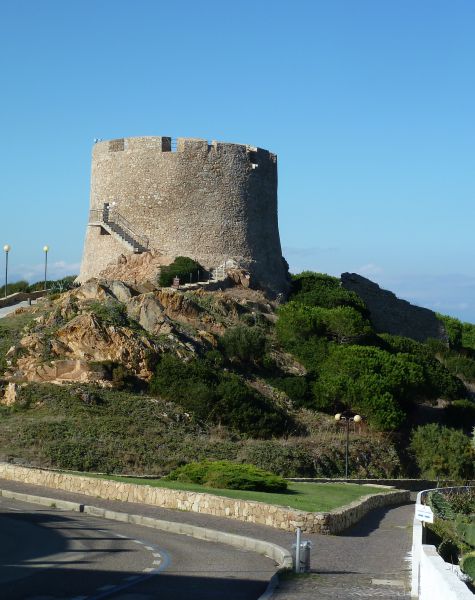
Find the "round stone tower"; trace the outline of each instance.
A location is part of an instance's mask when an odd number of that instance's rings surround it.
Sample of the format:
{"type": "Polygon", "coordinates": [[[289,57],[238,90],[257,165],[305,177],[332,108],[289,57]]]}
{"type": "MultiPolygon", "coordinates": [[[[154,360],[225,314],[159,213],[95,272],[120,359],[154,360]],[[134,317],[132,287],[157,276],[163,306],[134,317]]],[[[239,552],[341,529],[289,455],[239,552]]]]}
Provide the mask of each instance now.
{"type": "Polygon", "coordinates": [[[134,137],[96,143],[93,148],[90,205],[90,212],[79,281],[84,281],[99,274],[108,264],[124,253],[156,250],[168,257],[185,256],[193,258],[208,269],[215,269],[233,262],[250,272],[253,281],[260,287],[274,294],[285,292],[288,286],[287,264],[282,257],[277,218],[277,157],[269,151],[250,146],[197,139],[179,138],[174,145],[170,137],[134,137]]]}

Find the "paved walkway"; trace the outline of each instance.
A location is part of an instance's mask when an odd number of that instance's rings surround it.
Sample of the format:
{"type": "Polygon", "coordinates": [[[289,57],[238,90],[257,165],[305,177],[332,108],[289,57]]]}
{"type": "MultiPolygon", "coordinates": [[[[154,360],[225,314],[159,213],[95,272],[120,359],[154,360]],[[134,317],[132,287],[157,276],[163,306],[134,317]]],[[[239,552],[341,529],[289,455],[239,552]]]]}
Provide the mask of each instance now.
{"type": "Polygon", "coordinates": [[[17,308],[30,306],[30,305],[27,300],[22,302],[18,303],[8,307],[0,308],[0,318],[5,317],[14,312],[17,308]]]}
{"type": "MultiPolygon", "coordinates": [[[[313,542],[312,559],[312,572],[308,575],[287,577],[282,580],[272,596],[273,600],[346,600],[372,598],[383,598],[388,600],[410,599],[410,563],[406,560],[411,547],[411,528],[414,509],[413,503],[393,508],[383,508],[372,512],[355,526],[340,536],[304,535],[302,539],[309,539],[313,542]]],[[[103,500],[98,498],[0,479],[0,489],[8,489],[26,493],[84,503],[119,511],[150,516],[171,521],[183,522],[267,540],[290,548],[294,540],[293,534],[268,527],[234,520],[195,513],[171,510],[138,504],[103,500]]]]}
{"type": "Polygon", "coordinates": [[[307,576],[283,580],[273,596],[276,600],[320,600],[334,599],[343,600],[371,598],[399,599],[410,598],[410,564],[407,559],[412,543],[412,522],[414,511],[414,504],[408,504],[389,509],[379,509],[369,514],[357,525],[338,536],[311,536],[315,544],[312,554],[312,573],[307,576]]]}

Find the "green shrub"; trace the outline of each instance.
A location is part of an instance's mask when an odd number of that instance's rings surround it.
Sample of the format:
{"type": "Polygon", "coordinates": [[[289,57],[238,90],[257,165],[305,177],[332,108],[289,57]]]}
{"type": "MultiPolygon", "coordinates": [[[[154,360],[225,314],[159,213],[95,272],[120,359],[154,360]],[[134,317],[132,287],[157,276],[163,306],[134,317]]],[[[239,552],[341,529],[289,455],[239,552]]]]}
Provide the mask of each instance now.
{"type": "MultiPolygon", "coordinates": [[[[311,439],[297,438],[285,440],[247,440],[241,447],[238,454],[238,459],[244,462],[253,464],[263,469],[277,473],[285,477],[340,477],[345,475],[345,443],[341,436],[331,436],[327,434],[320,437],[311,439]]],[[[352,436],[349,448],[349,473],[351,477],[372,478],[386,478],[401,476],[401,464],[395,448],[389,440],[364,437],[352,436]]]]}
{"type": "MultiPolygon", "coordinates": [[[[46,285],[47,289],[53,294],[60,293],[70,290],[80,285],[75,283],[77,275],[70,275],[72,276],[67,276],[58,280],[47,280],[46,285]]],[[[28,286],[28,292],[40,291],[44,289],[45,283],[44,281],[39,281],[28,286]]]]}
{"type": "Polygon", "coordinates": [[[223,425],[242,433],[256,437],[269,437],[286,433],[291,425],[291,420],[282,408],[275,406],[260,393],[246,385],[243,379],[235,374],[217,370],[202,360],[193,360],[185,363],[173,355],[164,355],[157,366],[155,374],[150,383],[150,388],[152,392],[179,404],[187,410],[192,411],[196,419],[203,422],[223,425]]]}
{"type": "Polygon", "coordinates": [[[458,518],[456,522],[456,530],[461,539],[467,544],[475,549],[475,516],[470,521],[465,518],[458,518]]]}
{"type": "Polygon", "coordinates": [[[464,322],[462,325],[462,347],[471,349],[475,351],[475,325],[473,324],[464,322]]]}
{"type": "MultiPolygon", "coordinates": [[[[435,352],[434,347],[428,344],[424,344],[404,337],[387,334],[380,334],[379,338],[383,341],[382,348],[394,354],[403,354],[410,355],[411,360],[418,364],[422,367],[424,374],[424,382],[420,392],[427,398],[435,399],[441,397],[452,399],[463,398],[466,394],[466,389],[462,381],[454,375],[438,360],[434,356],[435,352]]],[[[444,354],[448,350],[443,347],[444,354]]]]}
{"type": "Polygon", "coordinates": [[[446,493],[445,496],[448,500],[454,512],[460,515],[470,515],[475,514],[475,489],[472,487],[467,487],[461,493],[457,492],[450,493],[446,493]]]}
{"type": "Polygon", "coordinates": [[[471,447],[470,438],[461,431],[434,424],[428,424],[417,428],[412,435],[410,447],[420,471],[421,476],[429,479],[440,478],[462,480],[473,477],[474,471],[474,453],[471,447]]]}
{"type": "MultiPolygon", "coordinates": [[[[9,295],[20,292],[24,292],[28,290],[29,285],[27,281],[22,280],[17,282],[12,283],[8,283],[7,288],[7,295],[9,295]]],[[[5,285],[0,286],[0,296],[2,299],[5,294],[5,285]]]]}
{"type": "Polygon", "coordinates": [[[460,564],[461,570],[466,574],[475,582],[475,551],[463,555],[460,564]]]}
{"type": "Polygon", "coordinates": [[[257,327],[250,327],[241,325],[233,328],[227,329],[220,339],[220,344],[223,350],[224,355],[231,361],[238,362],[244,364],[260,363],[266,352],[267,344],[267,340],[263,331],[257,327]]]}
{"type": "Polygon", "coordinates": [[[279,340],[287,350],[298,353],[300,344],[315,336],[322,336],[340,343],[354,342],[363,340],[372,333],[372,329],[366,318],[355,309],[349,306],[340,306],[333,308],[327,308],[307,306],[296,302],[290,302],[280,307],[276,329],[279,340]]]}
{"type": "Polygon", "coordinates": [[[468,381],[475,381],[475,360],[467,356],[452,351],[447,354],[443,360],[445,366],[451,373],[468,381]]]}
{"type": "Polygon", "coordinates": [[[440,518],[454,520],[456,515],[454,510],[449,501],[442,492],[435,491],[428,492],[427,501],[429,505],[433,511],[434,515],[440,518]]]}
{"type": "MultiPolygon", "coordinates": [[[[89,306],[90,310],[102,321],[108,324],[120,327],[127,327],[131,325],[125,306],[116,300],[109,298],[103,302],[97,301],[90,302],[89,306]]],[[[134,322],[137,327],[138,325],[134,322]]]]}
{"type": "Polygon", "coordinates": [[[376,347],[353,346],[340,346],[332,345],[327,358],[319,365],[317,378],[313,387],[315,407],[326,412],[334,413],[342,409],[350,408],[363,414],[374,427],[383,430],[390,430],[399,428],[405,419],[407,409],[419,393],[424,381],[422,368],[413,361],[409,355],[393,355],[376,347]]]}
{"type": "Polygon", "coordinates": [[[325,274],[306,271],[292,277],[292,289],[290,297],[295,302],[309,306],[318,306],[324,308],[335,308],[341,306],[348,306],[356,309],[363,314],[367,316],[367,309],[362,299],[355,293],[347,290],[342,287],[339,279],[325,274]]]}
{"type": "Polygon", "coordinates": [[[159,285],[163,287],[167,287],[171,286],[175,277],[179,277],[181,285],[182,284],[190,283],[190,275],[191,277],[191,282],[198,281],[198,275],[200,271],[202,276],[205,272],[205,269],[197,262],[190,258],[182,256],[178,256],[169,266],[162,266],[160,272],[159,281],[159,285]]]}
{"type": "Polygon", "coordinates": [[[240,464],[227,461],[204,461],[200,463],[193,462],[178,468],[168,475],[167,479],[179,481],[185,483],[194,483],[214,488],[248,490],[279,493],[287,490],[287,483],[284,478],[249,464],[240,464]]]}
{"type": "Polygon", "coordinates": [[[310,382],[308,377],[304,376],[286,376],[282,377],[267,378],[267,382],[274,387],[285,392],[288,397],[293,401],[295,407],[304,407],[312,405],[312,398],[310,382]]]}
{"type": "Polygon", "coordinates": [[[450,347],[457,349],[462,346],[462,333],[463,329],[462,322],[455,318],[437,313],[437,316],[444,326],[448,334],[450,347]]]}

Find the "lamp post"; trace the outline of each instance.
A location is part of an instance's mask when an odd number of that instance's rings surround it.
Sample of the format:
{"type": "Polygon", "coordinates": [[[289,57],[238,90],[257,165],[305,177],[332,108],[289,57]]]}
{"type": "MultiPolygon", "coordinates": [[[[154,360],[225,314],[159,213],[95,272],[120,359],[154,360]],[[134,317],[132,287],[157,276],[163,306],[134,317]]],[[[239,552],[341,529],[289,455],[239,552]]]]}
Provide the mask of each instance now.
{"type": "Polygon", "coordinates": [[[8,276],[8,258],[11,247],[9,244],[5,244],[3,248],[3,249],[5,253],[5,285],[4,296],[7,297],[8,276]]]}
{"type": "Polygon", "coordinates": [[[47,286],[47,260],[49,248],[46,244],[43,248],[43,250],[45,254],[44,273],[44,289],[46,292],[47,286]]]}
{"type": "Polygon", "coordinates": [[[345,457],[345,479],[348,479],[349,453],[349,430],[351,422],[357,423],[361,422],[362,418],[359,414],[352,415],[348,412],[343,413],[339,413],[335,414],[335,421],[338,423],[342,423],[346,425],[346,434],[345,457]]]}

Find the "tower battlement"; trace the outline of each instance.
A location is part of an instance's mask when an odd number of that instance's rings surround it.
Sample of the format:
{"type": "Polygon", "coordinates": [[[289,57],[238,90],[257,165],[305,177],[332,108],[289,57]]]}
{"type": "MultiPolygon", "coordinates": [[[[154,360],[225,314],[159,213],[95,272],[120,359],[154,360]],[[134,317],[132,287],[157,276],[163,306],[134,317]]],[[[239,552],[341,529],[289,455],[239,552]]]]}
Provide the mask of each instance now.
{"type": "Polygon", "coordinates": [[[126,224],[131,251],[134,246],[134,234],[149,241],[149,249],[157,249],[167,256],[189,256],[208,268],[213,268],[231,259],[243,268],[248,269],[262,287],[274,293],[284,291],[287,286],[287,270],[281,251],[277,215],[277,156],[267,150],[247,145],[193,138],[177,138],[158,136],[122,138],[98,142],[93,147],[92,158],[90,208],[95,217],[88,225],[79,281],[84,281],[98,274],[124,251],[123,246],[108,226],[102,226],[96,215],[109,214],[109,206],[126,224]]]}

